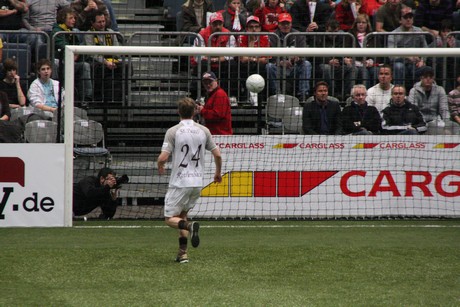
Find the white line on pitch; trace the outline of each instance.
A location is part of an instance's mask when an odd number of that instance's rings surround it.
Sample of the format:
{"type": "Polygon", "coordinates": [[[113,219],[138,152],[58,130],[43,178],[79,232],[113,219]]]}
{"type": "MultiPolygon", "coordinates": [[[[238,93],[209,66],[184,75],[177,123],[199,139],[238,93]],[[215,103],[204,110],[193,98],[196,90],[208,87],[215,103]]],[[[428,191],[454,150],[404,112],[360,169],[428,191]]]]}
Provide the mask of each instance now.
{"type": "MultiPolygon", "coordinates": [[[[258,225],[260,226],[252,225],[200,225],[200,228],[459,228],[460,225],[258,225]]],[[[131,226],[127,225],[121,226],[110,225],[104,226],[91,226],[74,226],[74,228],[91,228],[102,229],[106,228],[121,229],[127,229],[150,228],[170,228],[167,226],[161,226],[157,225],[143,226],[135,225],[131,226]]]]}

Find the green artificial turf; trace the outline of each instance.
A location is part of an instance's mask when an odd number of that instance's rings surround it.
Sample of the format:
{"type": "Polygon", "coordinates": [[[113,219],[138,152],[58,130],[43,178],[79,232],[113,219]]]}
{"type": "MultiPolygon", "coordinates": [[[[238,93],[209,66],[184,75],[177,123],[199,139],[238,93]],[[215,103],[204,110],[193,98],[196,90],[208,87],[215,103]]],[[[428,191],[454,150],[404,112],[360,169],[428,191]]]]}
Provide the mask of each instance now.
{"type": "Polygon", "coordinates": [[[280,222],[230,221],[202,221],[200,230],[201,244],[196,250],[189,246],[190,263],[178,264],[173,261],[178,247],[177,232],[158,221],[144,221],[78,222],[71,228],[0,228],[0,306],[460,306],[460,221],[449,221],[284,221],[280,222]]]}

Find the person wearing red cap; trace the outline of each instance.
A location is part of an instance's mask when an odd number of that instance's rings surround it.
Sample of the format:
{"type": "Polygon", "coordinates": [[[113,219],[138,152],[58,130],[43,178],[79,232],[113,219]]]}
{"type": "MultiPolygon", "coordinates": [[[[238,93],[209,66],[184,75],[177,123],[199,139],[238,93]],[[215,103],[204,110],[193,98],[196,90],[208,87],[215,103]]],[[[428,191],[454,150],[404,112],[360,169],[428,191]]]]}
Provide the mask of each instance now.
{"type": "MultiPolygon", "coordinates": [[[[246,89],[244,83],[249,75],[254,74],[259,74],[266,79],[266,65],[271,57],[264,56],[254,57],[244,56],[239,57],[240,67],[240,79],[243,84],[241,87],[244,94],[240,97],[240,101],[245,99],[247,94],[246,89]]],[[[268,36],[263,34],[257,34],[253,35],[243,35],[239,36],[239,47],[257,47],[266,48],[270,47],[270,44],[268,36]]],[[[246,32],[257,33],[261,32],[261,22],[257,16],[251,16],[247,18],[246,28],[246,32]]]]}
{"type": "MultiPolygon", "coordinates": [[[[235,47],[236,41],[234,36],[226,33],[230,33],[230,31],[223,26],[224,19],[222,13],[219,12],[211,14],[209,24],[206,28],[202,29],[199,33],[199,38],[195,39],[194,47],[235,47]],[[226,34],[213,36],[212,33],[222,32],[226,34]]],[[[234,61],[233,57],[227,56],[214,56],[210,57],[202,56],[199,58],[191,57],[191,62],[192,68],[196,74],[197,72],[197,66],[201,64],[201,71],[205,71],[208,70],[208,63],[210,63],[211,70],[215,73],[219,72],[222,86],[224,90],[228,93],[229,85],[228,74],[237,72],[236,62],[234,61]]],[[[237,95],[232,92],[233,96],[237,95]]]]}
{"type": "MultiPolygon", "coordinates": [[[[269,93],[270,95],[281,94],[281,89],[278,81],[278,76],[289,78],[294,80],[294,82],[287,82],[286,86],[294,85],[293,93],[286,88],[285,92],[290,95],[293,94],[301,101],[305,101],[308,97],[310,86],[310,82],[312,67],[311,63],[303,57],[294,56],[289,58],[281,57],[279,61],[279,67],[283,69],[278,75],[278,62],[276,58],[272,58],[270,62],[266,65],[268,79],[269,93]]],[[[286,38],[289,33],[299,33],[299,31],[292,28],[292,16],[288,13],[283,13],[278,16],[278,28],[274,33],[279,37],[270,36],[270,47],[307,48],[305,35],[289,35],[287,39],[286,38]]]]}
{"type": "Polygon", "coordinates": [[[226,93],[219,85],[215,73],[211,71],[203,73],[202,80],[203,86],[207,93],[204,105],[197,105],[197,111],[201,116],[205,123],[205,125],[213,135],[233,135],[232,126],[232,121],[230,100],[226,93]]]}

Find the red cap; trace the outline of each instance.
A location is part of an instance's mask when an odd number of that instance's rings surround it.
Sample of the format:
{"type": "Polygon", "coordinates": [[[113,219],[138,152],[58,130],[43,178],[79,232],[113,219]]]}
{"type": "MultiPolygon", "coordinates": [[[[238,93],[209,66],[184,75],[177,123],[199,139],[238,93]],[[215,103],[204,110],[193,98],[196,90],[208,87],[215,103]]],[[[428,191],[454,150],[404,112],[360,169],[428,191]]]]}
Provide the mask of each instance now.
{"type": "Polygon", "coordinates": [[[256,22],[260,24],[260,19],[256,16],[252,15],[248,17],[246,23],[247,26],[250,22],[256,22]]]}
{"type": "Polygon", "coordinates": [[[291,22],[292,22],[292,18],[290,14],[288,13],[282,13],[278,15],[278,21],[279,23],[282,22],[286,21],[291,22]]]}
{"type": "Polygon", "coordinates": [[[212,23],[216,21],[219,21],[224,22],[224,19],[222,14],[220,13],[213,13],[210,18],[210,23],[212,23]]]}

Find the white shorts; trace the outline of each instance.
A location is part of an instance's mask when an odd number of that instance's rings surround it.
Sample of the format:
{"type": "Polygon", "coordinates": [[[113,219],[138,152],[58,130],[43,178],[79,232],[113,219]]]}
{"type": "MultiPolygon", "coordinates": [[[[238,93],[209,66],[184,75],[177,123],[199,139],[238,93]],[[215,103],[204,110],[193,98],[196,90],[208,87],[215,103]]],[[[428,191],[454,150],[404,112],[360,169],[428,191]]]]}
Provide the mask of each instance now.
{"type": "Polygon", "coordinates": [[[191,187],[187,188],[169,188],[167,192],[165,197],[165,201],[164,216],[167,217],[177,216],[184,212],[188,212],[192,208],[193,208],[197,201],[200,196],[201,191],[201,187],[191,187]]]}

